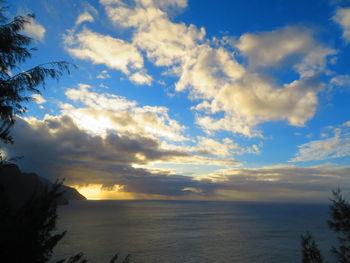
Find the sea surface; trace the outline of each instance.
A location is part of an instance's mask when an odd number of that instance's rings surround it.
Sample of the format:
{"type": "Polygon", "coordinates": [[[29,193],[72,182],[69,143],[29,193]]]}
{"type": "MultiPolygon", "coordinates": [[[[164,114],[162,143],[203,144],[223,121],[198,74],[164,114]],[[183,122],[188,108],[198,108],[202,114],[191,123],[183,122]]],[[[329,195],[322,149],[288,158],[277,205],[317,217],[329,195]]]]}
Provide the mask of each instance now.
{"type": "Polygon", "coordinates": [[[69,205],[59,207],[59,230],[67,230],[67,234],[55,250],[55,259],[64,258],[82,251],[91,262],[109,262],[112,256],[119,252],[122,258],[131,253],[131,262],[140,263],[178,263],[235,262],[242,263],[265,262],[271,263],[294,262],[301,262],[300,241],[300,235],[308,231],[314,235],[318,242],[320,248],[326,255],[327,262],[332,262],[328,252],[331,245],[335,243],[335,238],[328,228],[326,222],[328,218],[328,206],[316,204],[275,204],[220,202],[176,201],[110,201],[85,201],[73,202],[69,205]]]}

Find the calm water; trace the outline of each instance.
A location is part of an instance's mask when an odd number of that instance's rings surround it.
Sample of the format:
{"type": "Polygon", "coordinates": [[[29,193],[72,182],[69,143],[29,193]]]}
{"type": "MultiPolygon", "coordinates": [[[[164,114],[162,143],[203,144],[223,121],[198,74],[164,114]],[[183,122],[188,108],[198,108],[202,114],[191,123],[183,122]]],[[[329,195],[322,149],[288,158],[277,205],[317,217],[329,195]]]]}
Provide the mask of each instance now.
{"type": "Polygon", "coordinates": [[[68,231],[66,236],[56,250],[56,257],[61,258],[83,251],[91,262],[107,262],[118,251],[121,255],[132,254],[132,262],[143,262],[147,263],[160,262],[178,263],[187,262],[240,262],[244,263],[261,262],[277,263],[286,262],[300,262],[299,235],[308,231],[312,232],[319,242],[320,247],[326,252],[334,240],[327,228],[328,205],[297,205],[236,203],[226,202],[162,201],[88,201],[84,202],[74,202],[68,206],[59,207],[60,220],[59,227],[68,231]]]}

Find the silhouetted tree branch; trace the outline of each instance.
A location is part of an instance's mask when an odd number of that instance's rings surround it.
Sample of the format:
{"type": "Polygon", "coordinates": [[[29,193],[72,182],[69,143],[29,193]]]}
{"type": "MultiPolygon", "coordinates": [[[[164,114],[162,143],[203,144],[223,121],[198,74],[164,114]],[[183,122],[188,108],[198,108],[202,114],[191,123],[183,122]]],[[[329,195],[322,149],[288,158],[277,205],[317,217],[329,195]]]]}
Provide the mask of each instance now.
{"type": "MultiPolygon", "coordinates": [[[[330,199],[332,203],[330,207],[330,212],[331,220],[327,221],[329,228],[338,234],[337,238],[339,243],[339,247],[332,247],[331,252],[336,256],[337,262],[342,263],[350,263],[350,205],[344,198],[341,193],[341,190],[339,189],[332,191],[332,198],[330,199]]],[[[316,243],[311,235],[308,232],[305,236],[301,236],[302,256],[302,263],[322,263],[323,259],[322,255],[318,248],[316,243]]]]}
{"type": "Polygon", "coordinates": [[[313,238],[308,232],[305,236],[303,235],[301,236],[302,256],[302,263],[323,263],[323,258],[314,239],[313,238]]]}
{"type": "Polygon", "coordinates": [[[330,210],[331,218],[328,222],[329,228],[339,234],[337,238],[339,243],[339,247],[333,247],[332,251],[340,263],[350,263],[350,205],[343,197],[339,188],[338,190],[333,191],[333,198],[331,199],[332,203],[330,210]]]}
{"type": "Polygon", "coordinates": [[[23,262],[31,262],[35,263],[48,262],[52,255],[53,249],[65,234],[65,232],[55,233],[57,220],[57,200],[62,194],[59,189],[61,181],[52,185],[50,189],[46,188],[41,192],[34,194],[25,204],[18,208],[16,204],[9,199],[5,189],[1,186],[0,193],[0,256],[6,259],[10,259],[8,262],[18,263],[23,262]]]}
{"type": "MultiPolygon", "coordinates": [[[[21,33],[26,24],[30,24],[35,15],[31,14],[23,16],[17,16],[9,22],[4,13],[7,9],[1,6],[0,11],[0,101],[0,142],[7,143],[13,143],[13,139],[9,133],[10,129],[15,121],[16,115],[22,114],[27,110],[24,103],[32,100],[31,93],[40,93],[39,86],[45,86],[45,82],[47,78],[51,78],[57,80],[65,73],[70,73],[70,68],[75,66],[64,61],[51,62],[42,64],[30,69],[22,70],[18,65],[32,57],[31,53],[34,49],[29,47],[33,41],[33,39],[21,33]]],[[[5,1],[0,1],[1,5],[5,1]]]]}

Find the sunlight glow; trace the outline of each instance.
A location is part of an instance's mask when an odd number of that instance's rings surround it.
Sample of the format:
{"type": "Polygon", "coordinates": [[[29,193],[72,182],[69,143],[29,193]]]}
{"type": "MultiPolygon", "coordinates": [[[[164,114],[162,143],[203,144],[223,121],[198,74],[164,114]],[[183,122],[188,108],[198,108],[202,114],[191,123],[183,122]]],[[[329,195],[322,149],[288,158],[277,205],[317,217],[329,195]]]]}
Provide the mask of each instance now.
{"type": "Polygon", "coordinates": [[[75,114],[74,119],[77,124],[83,129],[93,134],[98,135],[105,135],[107,134],[107,130],[115,128],[112,122],[107,118],[103,116],[95,116],[91,114],[79,113],[75,114]]]}
{"type": "Polygon", "coordinates": [[[88,184],[90,185],[81,186],[73,185],[72,187],[76,188],[77,190],[89,200],[113,199],[131,199],[130,194],[122,192],[120,191],[124,188],[123,187],[122,185],[115,185],[109,188],[104,188],[102,184],[88,184]]]}

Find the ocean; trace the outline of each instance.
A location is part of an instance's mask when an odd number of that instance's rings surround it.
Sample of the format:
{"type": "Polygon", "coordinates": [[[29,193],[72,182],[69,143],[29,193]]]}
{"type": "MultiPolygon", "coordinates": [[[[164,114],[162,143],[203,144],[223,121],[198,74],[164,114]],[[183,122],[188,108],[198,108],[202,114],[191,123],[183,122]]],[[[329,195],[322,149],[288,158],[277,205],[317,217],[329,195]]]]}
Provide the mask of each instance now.
{"type": "Polygon", "coordinates": [[[301,262],[300,235],[309,231],[317,240],[320,248],[326,256],[327,262],[332,262],[329,253],[329,249],[335,242],[335,237],[328,229],[326,221],[328,217],[328,205],[312,204],[287,204],[181,201],[112,201],[100,200],[72,202],[69,206],[60,206],[58,230],[67,230],[67,234],[55,249],[55,258],[58,259],[70,256],[79,252],[83,252],[90,262],[107,262],[118,252],[122,258],[131,253],[131,262],[140,263],[178,263],[235,262],[242,263],[265,262],[272,263],[291,262],[301,262]]]}

